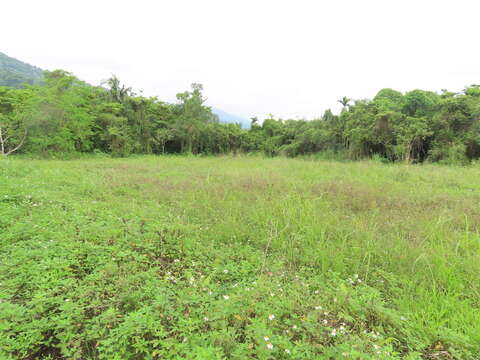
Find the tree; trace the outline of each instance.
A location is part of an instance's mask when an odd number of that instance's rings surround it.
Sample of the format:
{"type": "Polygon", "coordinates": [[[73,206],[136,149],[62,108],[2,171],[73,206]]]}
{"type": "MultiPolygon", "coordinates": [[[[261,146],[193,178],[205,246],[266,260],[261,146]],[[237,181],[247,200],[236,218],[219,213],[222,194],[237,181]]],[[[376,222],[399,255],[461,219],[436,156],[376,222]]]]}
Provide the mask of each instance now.
{"type": "Polygon", "coordinates": [[[13,153],[21,148],[25,141],[27,133],[26,129],[22,122],[19,119],[18,114],[21,107],[21,99],[28,96],[28,92],[23,90],[16,90],[5,87],[0,87],[0,155],[7,156],[13,153]]]}
{"type": "Polygon", "coordinates": [[[352,100],[345,96],[344,95],[341,99],[337,100],[340,104],[341,103],[344,109],[349,106],[350,101],[352,100]]]}

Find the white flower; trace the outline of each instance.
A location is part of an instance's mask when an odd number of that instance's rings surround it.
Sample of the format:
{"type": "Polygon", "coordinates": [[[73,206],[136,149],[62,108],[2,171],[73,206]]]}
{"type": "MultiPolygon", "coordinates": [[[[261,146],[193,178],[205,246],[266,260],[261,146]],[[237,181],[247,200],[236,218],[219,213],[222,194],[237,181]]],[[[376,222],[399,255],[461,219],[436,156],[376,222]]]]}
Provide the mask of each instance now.
{"type": "Polygon", "coordinates": [[[399,318],[403,321],[406,321],[408,319],[406,317],[402,316],[399,318]]]}
{"type": "Polygon", "coordinates": [[[269,341],[269,337],[265,336],[264,339],[267,343],[269,341]]]}
{"type": "Polygon", "coordinates": [[[223,297],[225,300],[229,300],[229,296],[228,295],[224,295],[223,297]]]}
{"type": "Polygon", "coordinates": [[[205,320],[203,321],[208,321],[210,319],[207,317],[202,318],[205,320]]]}
{"type": "Polygon", "coordinates": [[[227,274],[229,272],[228,269],[223,270],[224,273],[227,274]]]}
{"type": "Polygon", "coordinates": [[[285,349],[285,353],[290,354],[291,353],[289,349],[285,349]]]}
{"type": "Polygon", "coordinates": [[[276,295],[274,293],[270,293],[270,296],[273,297],[276,295]]]}
{"type": "Polygon", "coordinates": [[[178,259],[174,259],[174,263],[177,263],[181,261],[178,259]]]}
{"type": "Polygon", "coordinates": [[[315,310],[321,310],[322,308],[322,306],[315,306],[315,310]]]}
{"type": "Polygon", "coordinates": [[[328,322],[325,318],[323,321],[323,324],[327,325],[328,323],[328,322]]]}
{"type": "Polygon", "coordinates": [[[315,294],[319,294],[319,290],[315,290],[314,292],[315,294]]]}
{"type": "Polygon", "coordinates": [[[273,349],[273,344],[269,343],[267,343],[266,346],[269,350],[273,349]]]}
{"type": "Polygon", "coordinates": [[[336,336],[337,334],[337,333],[336,329],[333,329],[331,333],[331,336],[336,336]]]}
{"type": "Polygon", "coordinates": [[[65,299],[65,302],[69,302],[71,300],[69,299],[65,299]]]}
{"type": "Polygon", "coordinates": [[[269,315],[268,319],[269,317],[269,320],[274,320],[275,319],[275,315],[274,314],[270,314],[272,315],[269,315]]]}
{"type": "Polygon", "coordinates": [[[292,326],[293,329],[297,329],[297,326],[295,325],[292,326]]]}

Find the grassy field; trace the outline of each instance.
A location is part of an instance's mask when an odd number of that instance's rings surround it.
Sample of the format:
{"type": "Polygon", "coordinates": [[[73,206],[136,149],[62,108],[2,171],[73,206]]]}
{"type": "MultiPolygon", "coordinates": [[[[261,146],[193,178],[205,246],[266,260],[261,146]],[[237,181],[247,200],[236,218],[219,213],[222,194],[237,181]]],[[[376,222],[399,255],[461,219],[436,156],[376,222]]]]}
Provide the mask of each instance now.
{"type": "Polygon", "coordinates": [[[442,359],[480,359],[480,167],[459,167],[388,165],[372,162],[344,163],[238,157],[200,158],[171,156],[122,159],[91,159],[67,161],[12,159],[0,160],[0,359],[442,359]]]}

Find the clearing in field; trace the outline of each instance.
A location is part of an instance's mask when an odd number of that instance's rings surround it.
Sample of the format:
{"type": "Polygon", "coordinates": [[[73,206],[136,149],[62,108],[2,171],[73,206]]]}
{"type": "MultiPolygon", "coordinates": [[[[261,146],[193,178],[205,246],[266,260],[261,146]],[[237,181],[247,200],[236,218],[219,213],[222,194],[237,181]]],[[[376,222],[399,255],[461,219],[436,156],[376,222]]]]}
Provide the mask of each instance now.
{"type": "Polygon", "coordinates": [[[0,358],[5,359],[449,359],[476,359],[480,348],[480,236],[480,168],[459,167],[383,165],[373,162],[344,163],[239,157],[201,158],[165,156],[124,159],[93,159],[69,161],[0,160],[0,358]]]}

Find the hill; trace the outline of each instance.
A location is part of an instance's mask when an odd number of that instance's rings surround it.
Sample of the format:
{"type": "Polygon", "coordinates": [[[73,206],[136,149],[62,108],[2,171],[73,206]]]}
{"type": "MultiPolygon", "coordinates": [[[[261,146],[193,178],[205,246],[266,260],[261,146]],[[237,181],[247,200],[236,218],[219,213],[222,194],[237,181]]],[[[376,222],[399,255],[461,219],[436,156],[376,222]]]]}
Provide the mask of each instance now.
{"type": "Polygon", "coordinates": [[[7,86],[19,88],[25,83],[33,84],[37,83],[42,79],[43,73],[42,69],[18,60],[14,58],[10,57],[5,54],[0,52],[0,86],[7,86]]]}
{"type": "Polygon", "coordinates": [[[250,122],[249,120],[244,118],[237,115],[231,114],[217,108],[212,108],[213,113],[215,113],[219,118],[220,122],[225,123],[237,123],[241,124],[242,128],[246,129],[250,128],[250,122]]]}

